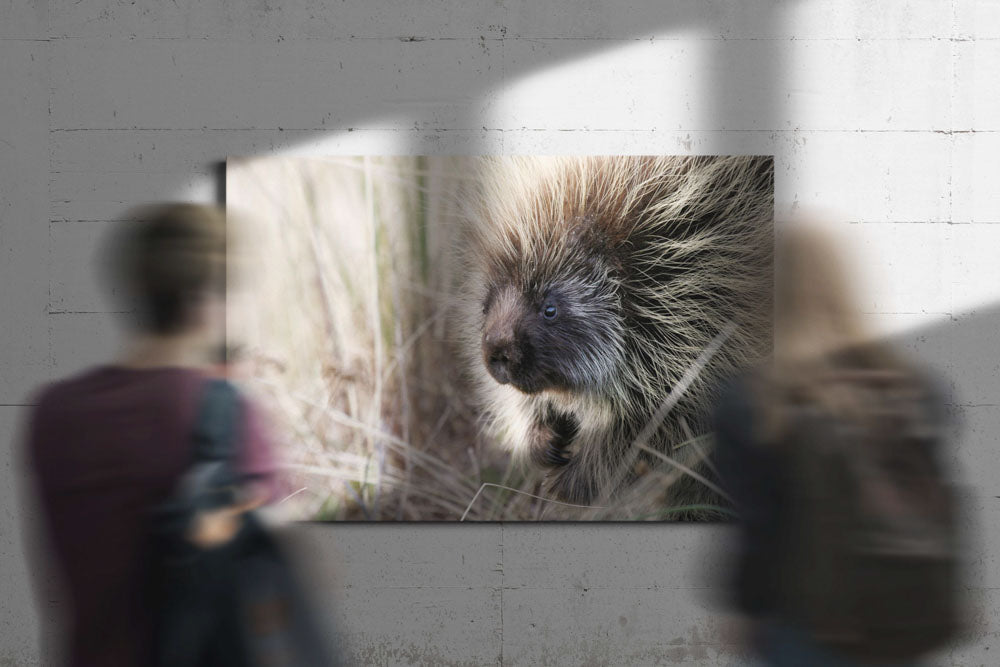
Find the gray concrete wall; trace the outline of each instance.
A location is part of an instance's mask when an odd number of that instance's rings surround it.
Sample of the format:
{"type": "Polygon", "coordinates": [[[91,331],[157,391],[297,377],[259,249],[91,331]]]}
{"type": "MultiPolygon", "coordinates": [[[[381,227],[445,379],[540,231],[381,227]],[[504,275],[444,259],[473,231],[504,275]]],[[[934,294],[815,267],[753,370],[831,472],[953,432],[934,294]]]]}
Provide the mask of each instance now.
{"type": "MultiPolygon", "coordinates": [[[[0,2],[0,440],[12,444],[33,386],[112,355],[117,336],[91,272],[94,251],[105,230],[133,203],[164,199],[213,200],[213,165],[231,155],[367,153],[775,153],[779,220],[801,205],[832,207],[844,217],[865,255],[870,317],[950,379],[965,433],[952,458],[971,481],[978,567],[968,583],[987,610],[969,642],[941,655],[941,665],[997,664],[997,521],[998,336],[1000,289],[1000,133],[1000,3],[988,0],[832,3],[815,0],[564,2],[435,0],[427,3],[298,0],[285,2],[61,0],[0,2]]],[[[715,526],[579,525],[332,525],[301,529],[318,562],[330,563],[336,617],[354,661],[363,664],[732,664],[719,620],[710,607],[713,582],[705,557],[722,547],[723,529],[715,526]]],[[[59,613],[58,598],[32,606],[15,499],[18,471],[8,447],[0,461],[0,664],[32,665],[40,661],[39,629],[59,613]]]]}

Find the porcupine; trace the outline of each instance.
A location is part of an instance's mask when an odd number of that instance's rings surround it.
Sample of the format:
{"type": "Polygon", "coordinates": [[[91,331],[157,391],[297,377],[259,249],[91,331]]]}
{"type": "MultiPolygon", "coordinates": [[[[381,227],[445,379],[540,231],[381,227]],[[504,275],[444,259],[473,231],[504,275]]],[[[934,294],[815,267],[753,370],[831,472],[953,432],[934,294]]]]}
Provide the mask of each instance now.
{"type": "MultiPolygon", "coordinates": [[[[631,446],[688,368],[730,321],[736,325],[731,334],[648,440],[648,446],[672,456],[676,445],[708,430],[707,417],[720,380],[768,353],[770,342],[773,217],[773,158],[764,156],[530,157],[487,160],[474,214],[464,345],[489,427],[501,444],[547,471],[546,490],[563,501],[586,504],[611,496],[632,479],[637,458],[631,446]]],[[[665,494],[671,504],[701,501],[713,495],[687,477],[665,494]]]]}

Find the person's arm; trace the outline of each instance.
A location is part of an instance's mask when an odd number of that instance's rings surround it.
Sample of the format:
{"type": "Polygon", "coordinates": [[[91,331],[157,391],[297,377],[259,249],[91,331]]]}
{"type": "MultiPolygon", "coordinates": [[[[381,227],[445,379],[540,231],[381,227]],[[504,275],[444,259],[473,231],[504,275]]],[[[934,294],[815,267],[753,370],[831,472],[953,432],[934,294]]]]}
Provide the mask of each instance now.
{"type": "Polygon", "coordinates": [[[241,424],[238,431],[240,439],[237,452],[237,472],[242,479],[240,500],[232,505],[218,509],[198,512],[192,522],[189,532],[189,541],[203,548],[214,548],[231,540],[239,529],[242,514],[278,499],[280,492],[277,461],[272,442],[261,414],[253,404],[242,397],[241,424]]]}
{"type": "Polygon", "coordinates": [[[244,397],[242,415],[241,439],[238,457],[238,473],[244,478],[246,502],[256,502],[255,506],[280,500],[283,489],[279,476],[278,458],[271,432],[263,410],[244,397]]]}
{"type": "Polygon", "coordinates": [[[739,516],[737,553],[731,584],[734,604],[738,611],[753,617],[764,617],[775,611],[780,580],[780,558],[779,535],[782,503],[781,462],[777,454],[769,448],[755,441],[754,419],[750,388],[745,379],[733,383],[720,399],[715,415],[716,453],[726,490],[732,495],[739,516]]]}

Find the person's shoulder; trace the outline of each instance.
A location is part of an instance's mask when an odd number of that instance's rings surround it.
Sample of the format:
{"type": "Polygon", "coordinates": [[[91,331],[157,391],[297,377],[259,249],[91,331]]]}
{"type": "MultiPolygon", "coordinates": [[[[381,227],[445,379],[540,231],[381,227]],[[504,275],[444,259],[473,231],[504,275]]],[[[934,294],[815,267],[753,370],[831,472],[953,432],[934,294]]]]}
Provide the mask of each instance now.
{"type": "Polygon", "coordinates": [[[102,366],[97,366],[79,372],[61,379],[54,380],[37,387],[29,396],[29,405],[33,406],[35,412],[43,410],[48,410],[61,404],[68,398],[86,391],[85,387],[92,383],[93,379],[105,371],[106,367],[102,366]]]}
{"type": "Polygon", "coordinates": [[[36,413],[44,409],[48,406],[56,402],[56,398],[63,389],[66,380],[59,380],[46,383],[35,388],[29,395],[27,400],[32,412],[36,413]]]}
{"type": "Polygon", "coordinates": [[[29,408],[25,414],[22,427],[24,454],[33,458],[37,455],[39,448],[45,448],[52,440],[53,428],[57,428],[72,411],[82,398],[87,395],[87,388],[95,375],[101,372],[102,367],[93,367],[69,376],[43,384],[33,390],[28,397],[29,408]]]}
{"type": "Polygon", "coordinates": [[[911,360],[902,370],[903,376],[910,387],[917,390],[917,394],[925,405],[929,407],[940,407],[953,402],[950,385],[946,378],[938,372],[922,364],[915,363],[911,360]]]}

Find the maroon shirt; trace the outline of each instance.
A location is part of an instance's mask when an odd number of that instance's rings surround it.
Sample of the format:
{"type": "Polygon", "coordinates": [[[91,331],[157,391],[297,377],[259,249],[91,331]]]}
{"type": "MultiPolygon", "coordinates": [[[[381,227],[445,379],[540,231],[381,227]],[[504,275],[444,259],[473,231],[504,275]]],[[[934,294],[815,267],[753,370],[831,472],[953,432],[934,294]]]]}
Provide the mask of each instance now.
{"type": "MultiPolygon", "coordinates": [[[[144,665],[145,657],[152,617],[146,595],[148,512],[168,496],[193,457],[191,434],[206,375],[194,369],[176,368],[131,369],[120,367],[102,367],[47,387],[40,394],[29,425],[26,457],[33,471],[45,523],[44,529],[68,597],[69,638],[68,655],[71,665],[144,665]]],[[[276,462],[257,413],[245,405],[239,461],[241,471],[273,484],[276,462]]]]}

